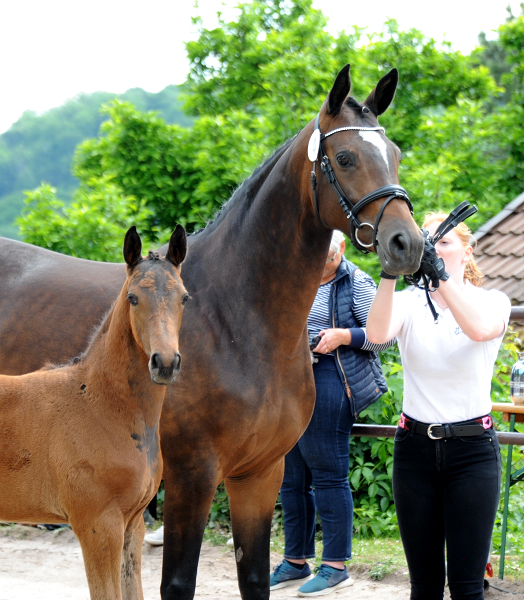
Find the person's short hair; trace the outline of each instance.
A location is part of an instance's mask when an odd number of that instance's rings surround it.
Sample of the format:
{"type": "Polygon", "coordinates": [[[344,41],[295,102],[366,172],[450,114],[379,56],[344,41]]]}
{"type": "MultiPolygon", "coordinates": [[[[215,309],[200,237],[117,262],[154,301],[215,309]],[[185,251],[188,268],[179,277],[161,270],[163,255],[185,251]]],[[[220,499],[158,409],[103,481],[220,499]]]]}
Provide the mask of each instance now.
{"type": "Polygon", "coordinates": [[[332,235],[331,244],[330,242],[329,252],[333,252],[336,253],[340,250],[340,246],[345,240],[344,234],[340,231],[338,230],[334,230],[332,235]]]}

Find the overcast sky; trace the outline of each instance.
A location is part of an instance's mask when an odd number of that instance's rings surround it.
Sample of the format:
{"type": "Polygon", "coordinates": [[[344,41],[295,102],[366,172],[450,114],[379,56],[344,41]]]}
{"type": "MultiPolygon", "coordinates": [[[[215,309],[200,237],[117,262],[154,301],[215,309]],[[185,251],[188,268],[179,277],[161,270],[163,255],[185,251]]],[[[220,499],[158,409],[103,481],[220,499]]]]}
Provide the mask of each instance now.
{"type": "MultiPolygon", "coordinates": [[[[136,86],[151,92],[158,92],[168,85],[183,83],[187,72],[184,42],[195,38],[195,30],[190,17],[201,13],[208,28],[217,23],[213,15],[220,10],[233,19],[235,1],[200,0],[198,9],[193,8],[193,0],[92,0],[85,2],[78,0],[1,0],[0,7],[0,77],[2,91],[0,118],[0,133],[4,132],[27,110],[41,112],[60,105],[82,92],[91,93],[99,90],[120,93],[136,86]]],[[[381,31],[384,21],[389,17],[397,19],[401,29],[416,28],[438,41],[449,40],[453,48],[467,54],[476,46],[479,31],[484,31],[493,39],[493,32],[507,17],[506,7],[510,5],[515,15],[520,15],[520,0],[441,0],[427,3],[420,0],[380,0],[353,2],[346,0],[316,0],[315,6],[322,9],[330,21],[328,27],[333,33],[355,25],[368,28],[369,32],[381,31]]]]}

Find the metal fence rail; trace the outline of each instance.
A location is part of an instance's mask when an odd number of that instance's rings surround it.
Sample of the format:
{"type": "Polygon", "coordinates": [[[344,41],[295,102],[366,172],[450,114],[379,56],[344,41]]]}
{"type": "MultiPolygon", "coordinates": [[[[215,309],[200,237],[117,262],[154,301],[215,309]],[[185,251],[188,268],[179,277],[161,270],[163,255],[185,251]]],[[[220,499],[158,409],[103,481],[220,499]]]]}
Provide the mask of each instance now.
{"type": "MultiPolygon", "coordinates": [[[[394,437],[397,426],[358,424],[352,426],[351,434],[352,436],[361,437],[394,437]]],[[[497,438],[500,444],[519,445],[524,445],[524,433],[497,431],[497,438]]]]}

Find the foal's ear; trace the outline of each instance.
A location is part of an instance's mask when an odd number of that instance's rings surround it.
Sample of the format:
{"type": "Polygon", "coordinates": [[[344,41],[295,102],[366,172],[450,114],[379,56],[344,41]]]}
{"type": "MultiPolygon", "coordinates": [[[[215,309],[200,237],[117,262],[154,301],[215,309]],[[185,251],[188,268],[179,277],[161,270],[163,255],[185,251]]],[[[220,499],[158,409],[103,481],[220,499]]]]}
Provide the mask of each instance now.
{"type": "Polygon", "coordinates": [[[172,234],[169,243],[168,249],[166,255],[166,260],[170,261],[177,268],[183,261],[186,255],[187,249],[187,237],[186,232],[183,226],[177,223],[175,230],[172,234]]]}
{"type": "Polygon", "coordinates": [[[135,226],[132,226],[127,232],[125,238],[123,248],[123,254],[125,261],[130,269],[133,269],[142,259],[141,251],[142,249],[142,245],[140,237],[137,232],[135,226]]]}
{"type": "Polygon", "coordinates": [[[339,73],[327,98],[327,114],[334,116],[338,115],[346,98],[350,92],[351,84],[349,71],[351,66],[347,63],[339,73]]]}
{"type": "Polygon", "coordinates": [[[367,98],[364,103],[377,117],[385,112],[391,103],[394,97],[398,82],[398,70],[394,67],[388,74],[381,78],[377,85],[367,98]]]}

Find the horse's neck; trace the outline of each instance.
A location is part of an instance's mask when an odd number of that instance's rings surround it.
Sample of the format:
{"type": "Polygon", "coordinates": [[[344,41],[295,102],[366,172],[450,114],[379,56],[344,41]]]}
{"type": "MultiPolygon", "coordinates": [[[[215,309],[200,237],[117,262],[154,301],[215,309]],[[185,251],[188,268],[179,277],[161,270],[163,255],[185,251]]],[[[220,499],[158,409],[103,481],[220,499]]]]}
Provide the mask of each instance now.
{"type": "Polygon", "coordinates": [[[135,340],[132,330],[129,315],[129,304],[123,290],[92,342],[85,357],[85,368],[100,389],[107,393],[108,401],[107,408],[131,419],[135,418],[139,412],[147,423],[152,425],[159,420],[166,387],[152,383],[148,367],[148,357],[135,340]]]}
{"type": "MultiPolygon", "coordinates": [[[[295,162],[293,143],[279,158],[251,198],[237,198],[207,239],[202,238],[203,248],[199,251],[206,255],[205,264],[215,285],[231,290],[229,296],[245,308],[244,312],[253,310],[267,329],[271,328],[274,336],[288,337],[287,351],[292,351],[302,332],[319,285],[331,236],[330,232],[319,223],[314,213],[308,194],[311,188],[309,182],[310,172],[303,169],[292,168],[291,161],[295,162]]],[[[191,269],[185,266],[185,277],[191,277],[191,269]]],[[[240,321],[232,328],[244,326],[240,321]]]]}

